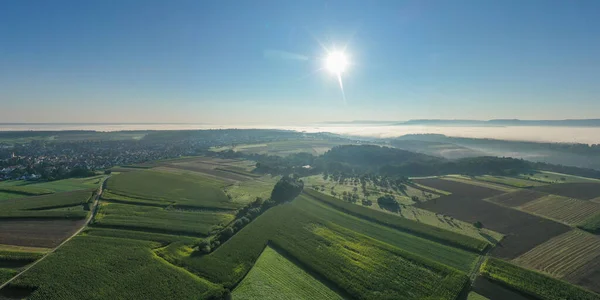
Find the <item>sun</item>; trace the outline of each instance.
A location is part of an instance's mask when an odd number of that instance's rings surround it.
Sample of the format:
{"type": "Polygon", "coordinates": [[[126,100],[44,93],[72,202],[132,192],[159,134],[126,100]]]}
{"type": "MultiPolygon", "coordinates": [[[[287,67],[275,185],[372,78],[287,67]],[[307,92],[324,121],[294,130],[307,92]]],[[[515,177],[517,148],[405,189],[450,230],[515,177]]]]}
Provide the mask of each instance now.
{"type": "Polygon", "coordinates": [[[333,51],[335,52],[330,52],[326,58],[326,62],[325,66],[328,71],[337,75],[339,75],[344,72],[347,68],[348,64],[348,60],[346,55],[342,52],[338,51],[333,51]]]}

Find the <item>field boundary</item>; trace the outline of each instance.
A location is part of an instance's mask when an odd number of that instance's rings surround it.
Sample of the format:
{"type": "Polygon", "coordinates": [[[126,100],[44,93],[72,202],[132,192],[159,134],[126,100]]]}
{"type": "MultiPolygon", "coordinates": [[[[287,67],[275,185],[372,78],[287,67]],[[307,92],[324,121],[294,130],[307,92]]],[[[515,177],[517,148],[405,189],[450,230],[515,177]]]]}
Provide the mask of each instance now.
{"type": "MultiPolygon", "coordinates": [[[[434,235],[398,225],[387,223],[376,218],[367,216],[360,213],[351,211],[339,205],[339,206],[319,198],[311,194],[310,191],[303,191],[303,194],[313,199],[349,215],[383,226],[419,237],[428,240],[439,243],[443,245],[460,249],[477,254],[481,254],[485,250],[494,246],[493,244],[465,235],[451,231],[442,228],[408,219],[401,216],[389,214],[391,216],[392,217],[396,217],[410,224],[415,224],[415,226],[420,226],[424,228],[430,228],[433,230],[439,231],[450,236],[458,236],[464,239],[470,240],[479,244],[485,244],[483,248],[465,245],[453,240],[440,238],[434,235]]],[[[383,214],[388,214],[387,212],[377,212],[383,214]]],[[[343,203],[345,203],[342,200],[334,199],[343,203]]],[[[329,196],[323,194],[324,196],[329,197],[329,196]]]]}
{"type": "Polygon", "coordinates": [[[104,186],[107,180],[111,176],[106,176],[101,183],[98,189],[98,193],[96,193],[95,198],[93,204],[92,212],[88,216],[84,224],[74,233],[69,237],[59,244],[58,246],[44,254],[42,257],[26,267],[13,277],[11,279],[0,285],[0,291],[7,286],[12,282],[21,276],[40,262],[44,260],[49,256],[75,237],[79,234],[84,231],[95,215],[93,211],[97,209],[100,197],[104,189],[104,186]]]}

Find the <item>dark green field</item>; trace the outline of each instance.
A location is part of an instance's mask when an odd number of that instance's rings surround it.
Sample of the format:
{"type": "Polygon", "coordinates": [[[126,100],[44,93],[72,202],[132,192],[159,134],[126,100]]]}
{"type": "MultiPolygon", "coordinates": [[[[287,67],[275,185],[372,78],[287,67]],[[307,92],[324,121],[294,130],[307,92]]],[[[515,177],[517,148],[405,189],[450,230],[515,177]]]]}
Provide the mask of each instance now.
{"type": "Polygon", "coordinates": [[[166,209],[152,206],[136,205],[113,203],[106,203],[101,206],[94,222],[94,226],[107,227],[165,233],[198,236],[208,236],[213,230],[226,225],[233,220],[234,216],[230,214],[208,211],[189,211],[174,209],[166,209]]]}
{"type": "Polygon", "coordinates": [[[174,244],[159,251],[158,254],[168,260],[214,282],[230,287],[235,286],[251,268],[267,244],[271,243],[299,261],[302,266],[325,277],[340,289],[355,297],[365,299],[418,299],[429,296],[438,297],[442,299],[453,299],[466,283],[467,277],[461,272],[438,263],[398,247],[410,242],[409,250],[419,248],[424,252],[430,248],[429,255],[454,263],[459,264],[462,270],[469,270],[477,257],[464,251],[431,242],[349,216],[337,211],[324,210],[326,218],[313,214],[310,209],[322,210],[303,195],[292,203],[281,205],[271,209],[237,234],[213,253],[203,256],[183,255],[179,245],[174,244]],[[350,224],[355,224],[353,229],[368,228],[360,233],[370,232],[370,228],[376,231],[384,231],[383,235],[375,236],[395,244],[392,245],[348,229],[350,224]],[[336,221],[330,222],[326,217],[333,217],[336,221]]]}
{"type": "Polygon", "coordinates": [[[113,176],[107,181],[107,188],[111,193],[128,198],[136,198],[159,205],[174,205],[180,207],[184,207],[204,209],[232,209],[239,208],[240,205],[229,200],[222,190],[224,183],[211,178],[189,174],[179,174],[145,170],[147,171],[128,172],[113,176]]]}
{"type": "Polygon", "coordinates": [[[57,193],[48,195],[4,200],[0,200],[0,219],[15,218],[49,218],[82,219],[86,217],[87,212],[80,208],[85,205],[90,201],[93,192],[89,190],[82,190],[73,192],[57,193]]]}
{"type": "Polygon", "coordinates": [[[182,269],[173,266],[165,262],[154,254],[152,249],[161,246],[157,243],[117,238],[88,236],[81,236],[75,238],[49,257],[35,266],[31,270],[4,289],[0,296],[24,290],[32,292],[27,299],[190,299],[205,298],[222,294],[223,289],[182,269]]]}

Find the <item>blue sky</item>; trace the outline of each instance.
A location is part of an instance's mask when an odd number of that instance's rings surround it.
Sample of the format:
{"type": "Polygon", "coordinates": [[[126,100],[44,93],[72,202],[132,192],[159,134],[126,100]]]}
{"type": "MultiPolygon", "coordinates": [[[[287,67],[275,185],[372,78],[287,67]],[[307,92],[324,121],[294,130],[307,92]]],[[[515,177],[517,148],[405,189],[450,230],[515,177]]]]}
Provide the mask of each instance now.
{"type": "Polygon", "coordinates": [[[311,1],[117,1],[92,0],[88,1],[2,1],[0,10],[0,122],[127,122],[290,123],[356,119],[403,120],[419,118],[467,118],[474,119],[507,118],[545,119],[600,117],[600,1],[478,1],[311,1]],[[314,72],[323,66],[325,51],[319,44],[345,49],[353,65],[343,75],[345,102],[335,77],[325,71],[314,72]]]}

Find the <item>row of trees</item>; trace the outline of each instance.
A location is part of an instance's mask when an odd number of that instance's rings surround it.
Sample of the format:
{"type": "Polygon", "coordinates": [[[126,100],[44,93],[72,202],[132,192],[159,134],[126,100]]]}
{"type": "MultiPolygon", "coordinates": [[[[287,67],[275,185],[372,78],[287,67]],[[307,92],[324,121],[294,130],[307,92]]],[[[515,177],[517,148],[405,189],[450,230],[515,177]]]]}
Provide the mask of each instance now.
{"type": "Polygon", "coordinates": [[[282,177],[275,185],[269,199],[265,200],[259,197],[254,201],[238,211],[234,222],[220,231],[211,239],[204,239],[197,247],[200,252],[206,254],[213,251],[230,238],[254,219],[272,207],[295,199],[302,191],[304,187],[304,182],[295,175],[282,177]]]}

